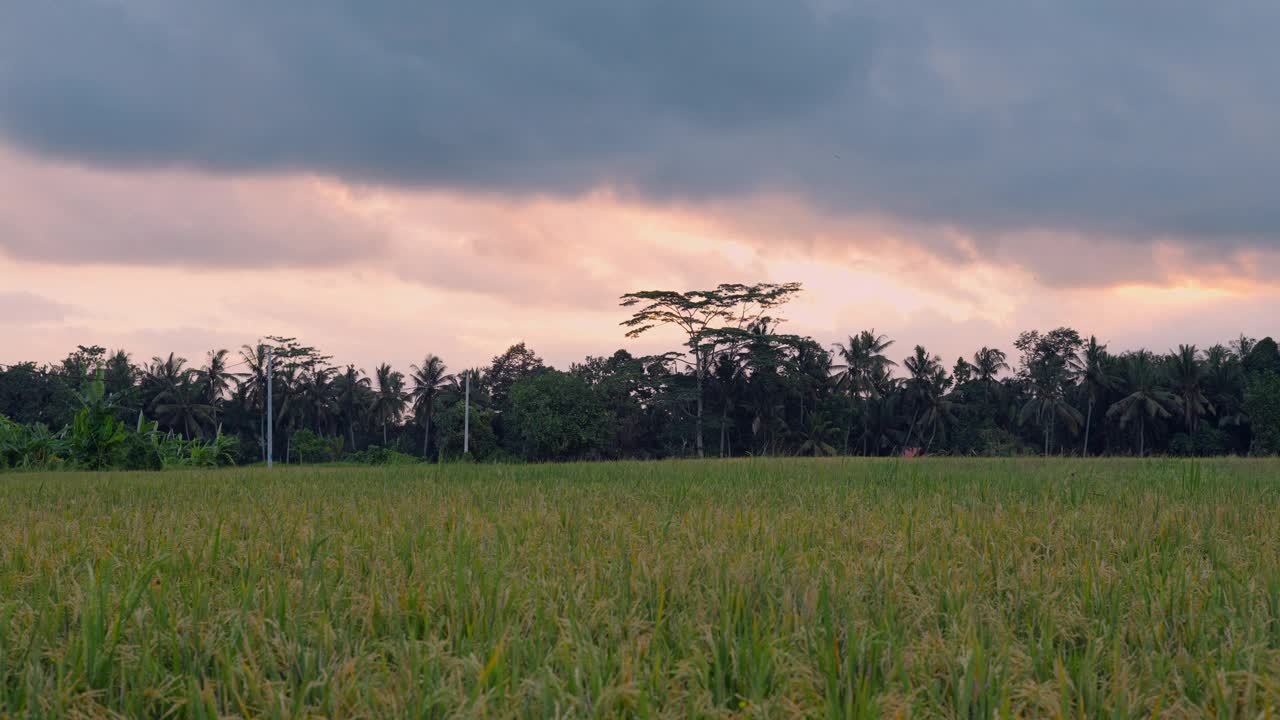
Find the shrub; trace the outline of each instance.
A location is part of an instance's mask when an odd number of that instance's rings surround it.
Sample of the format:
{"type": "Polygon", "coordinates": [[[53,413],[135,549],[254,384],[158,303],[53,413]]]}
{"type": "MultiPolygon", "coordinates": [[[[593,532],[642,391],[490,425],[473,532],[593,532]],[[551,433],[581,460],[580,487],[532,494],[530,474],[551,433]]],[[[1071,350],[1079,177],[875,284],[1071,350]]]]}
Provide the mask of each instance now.
{"type": "Polygon", "coordinates": [[[981,429],[978,433],[979,437],[978,450],[981,454],[998,457],[1009,457],[1026,454],[1026,449],[1018,437],[1006,430],[994,427],[981,429]]]}
{"type": "Polygon", "coordinates": [[[1185,433],[1178,433],[1171,438],[1169,446],[1169,454],[1179,456],[1214,456],[1226,454],[1230,439],[1228,434],[1222,430],[1212,427],[1200,427],[1192,436],[1185,433]]]}
{"type": "MultiPolygon", "coordinates": [[[[219,434],[209,441],[195,440],[188,440],[172,434],[161,434],[156,428],[156,424],[153,422],[140,425],[140,429],[136,436],[139,442],[148,444],[154,451],[163,467],[194,467],[211,468],[235,465],[240,442],[238,437],[219,434]]],[[[138,450],[139,458],[143,458],[143,450],[138,450]]],[[[129,469],[153,469],[149,466],[129,469]]]]}
{"type": "Polygon", "coordinates": [[[220,467],[234,465],[239,445],[239,438],[232,436],[219,435],[207,442],[197,441],[192,441],[186,444],[187,464],[196,467],[220,467]]]}
{"type": "Polygon", "coordinates": [[[328,439],[320,437],[307,428],[294,433],[290,440],[290,453],[297,458],[298,463],[315,463],[332,462],[341,458],[343,441],[341,437],[328,439]]]}
{"type": "Polygon", "coordinates": [[[130,433],[124,443],[122,467],[127,470],[162,470],[164,463],[164,459],[158,446],[150,435],[145,433],[130,433]]]}
{"type": "Polygon", "coordinates": [[[23,428],[19,425],[0,414],[0,471],[16,465],[20,442],[20,438],[23,428]]]}
{"type": "Polygon", "coordinates": [[[345,458],[350,462],[368,465],[408,465],[420,462],[419,458],[387,448],[383,448],[375,445],[349,455],[345,458]]]}
{"type": "Polygon", "coordinates": [[[123,457],[128,434],[124,424],[118,421],[109,413],[100,408],[87,406],[81,409],[75,416],[68,441],[71,458],[76,465],[86,470],[105,470],[118,467],[123,457]]]}

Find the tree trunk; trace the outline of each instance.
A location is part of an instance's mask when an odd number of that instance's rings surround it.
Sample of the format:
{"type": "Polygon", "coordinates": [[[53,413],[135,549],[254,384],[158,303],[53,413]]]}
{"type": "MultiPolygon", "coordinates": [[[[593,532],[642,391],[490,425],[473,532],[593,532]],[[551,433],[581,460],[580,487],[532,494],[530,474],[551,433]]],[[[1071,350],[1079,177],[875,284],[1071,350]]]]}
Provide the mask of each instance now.
{"type": "Polygon", "coordinates": [[[382,424],[383,448],[387,448],[387,425],[385,419],[382,424]]]}
{"type": "Polygon", "coordinates": [[[849,443],[851,435],[852,426],[854,422],[856,405],[851,393],[851,396],[848,420],[844,437],[844,447],[843,451],[845,455],[849,455],[849,443]]]}
{"type": "Polygon", "coordinates": [[[918,415],[918,410],[913,412],[913,416],[909,427],[909,431],[903,445],[904,450],[907,448],[911,447],[910,443],[915,431],[918,415]]]}
{"type": "Polygon", "coordinates": [[[1145,457],[1145,417],[1140,415],[1140,427],[1139,450],[1139,457],[1145,457]]]}
{"type": "Polygon", "coordinates": [[[354,423],[349,421],[349,432],[351,443],[351,451],[354,452],[356,451],[356,447],[354,435],[354,423]]]}
{"type": "Polygon", "coordinates": [[[1089,399],[1086,421],[1086,425],[1084,438],[1083,457],[1088,457],[1089,449],[1089,441],[1091,421],[1091,417],[1094,404],[1094,399],[1089,399]]]}
{"type": "Polygon", "coordinates": [[[697,386],[696,421],[695,424],[695,444],[697,455],[700,459],[705,457],[705,453],[703,437],[703,412],[704,400],[703,396],[704,374],[703,362],[699,356],[695,354],[697,386]]]}
{"type": "Polygon", "coordinates": [[[428,412],[425,421],[423,459],[428,459],[431,420],[431,416],[428,412]]]}
{"type": "Polygon", "coordinates": [[[725,400],[724,404],[720,405],[720,457],[724,457],[725,426],[729,421],[729,401],[725,400]]]}

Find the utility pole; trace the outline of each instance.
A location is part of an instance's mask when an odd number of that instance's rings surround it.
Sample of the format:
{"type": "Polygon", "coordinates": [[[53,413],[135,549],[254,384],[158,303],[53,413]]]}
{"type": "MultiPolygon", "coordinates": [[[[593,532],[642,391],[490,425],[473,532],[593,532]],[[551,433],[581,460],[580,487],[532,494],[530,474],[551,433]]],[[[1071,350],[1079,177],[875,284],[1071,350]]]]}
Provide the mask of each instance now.
{"type": "Polygon", "coordinates": [[[268,345],[266,349],[266,396],[267,400],[266,409],[267,416],[266,421],[267,467],[271,468],[273,464],[273,425],[272,364],[272,348],[268,345]]]}
{"type": "Polygon", "coordinates": [[[469,453],[469,405],[470,371],[465,371],[465,393],[464,416],[464,457],[469,453]]]}

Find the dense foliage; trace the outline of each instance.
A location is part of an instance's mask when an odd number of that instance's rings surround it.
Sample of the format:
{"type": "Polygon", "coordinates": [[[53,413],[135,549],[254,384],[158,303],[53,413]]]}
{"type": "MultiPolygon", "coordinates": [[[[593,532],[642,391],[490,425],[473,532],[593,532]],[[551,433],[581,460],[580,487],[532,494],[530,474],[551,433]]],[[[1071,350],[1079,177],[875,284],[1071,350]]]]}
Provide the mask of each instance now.
{"type": "Polygon", "coordinates": [[[801,287],[765,284],[689,292],[645,291],[622,297],[633,315],[622,324],[630,337],[663,325],[678,328],[687,342],[663,355],[635,357],[623,350],[555,371],[522,342],[511,347],[486,366],[450,375],[443,359],[430,354],[407,374],[382,363],[370,375],[290,338],[269,337],[233,353],[215,349],[198,367],[173,354],[136,364],[126,352],[82,345],[59,364],[20,363],[0,369],[0,462],[9,467],[152,467],[155,457],[133,435],[168,443],[162,463],[265,460],[268,363],[274,400],[274,458],[282,462],[379,461],[379,449],[426,460],[463,458],[467,382],[470,381],[469,459],[529,461],[693,456],[950,454],[1181,455],[1272,454],[1280,451],[1280,351],[1273,340],[1244,338],[1202,349],[1186,344],[1162,354],[1143,349],[1115,353],[1071,328],[1024,332],[1014,340],[1011,353],[985,346],[949,366],[921,345],[895,355],[895,341],[866,329],[827,349],[813,339],[780,332],[780,309],[801,287]],[[102,385],[98,400],[88,400],[95,383],[102,385]]]}
{"type": "Polygon", "coordinates": [[[139,415],[135,426],[131,428],[115,416],[122,410],[115,403],[115,396],[106,395],[103,373],[100,369],[92,378],[85,381],[78,397],[79,407],[72,416],[70,425],[54,433],[43,423],[20,424],[0,415],[0,470],[8,469],[157,470],[167,467],[215,467],[234,463],[238,442],[236,438],[218,434],[206,439],[197,438],[187,439],[172,432],[161,432],[155,422],[147,422],[139,415]]]}
{"type": "Polygon", "coordinates": [[[316,466],[147,475],[8,475],[0,481],[0,717],[25,718],[1049,718],[1269,718],[1280,708],[1280,489],[1277,460],[925,460],[770,459],[519,466],[467,464],[370,468],[316,466]]]}

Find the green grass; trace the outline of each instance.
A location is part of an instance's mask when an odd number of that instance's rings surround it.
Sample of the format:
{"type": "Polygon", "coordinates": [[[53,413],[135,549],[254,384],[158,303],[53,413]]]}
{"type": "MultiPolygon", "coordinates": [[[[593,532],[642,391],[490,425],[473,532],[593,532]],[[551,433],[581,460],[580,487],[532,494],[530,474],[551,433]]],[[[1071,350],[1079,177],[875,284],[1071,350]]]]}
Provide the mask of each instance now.
{"type": "Polygon", "coordinates": [[[754,461],[384,468],[285,468],[151,474],[24,474],[0,476],[0,717],[410,717],[479,716],[791,717],[1039,717],[1262,717],[1280,708],[1280,463],[1272,461],[841,461],[754,461]]]}

